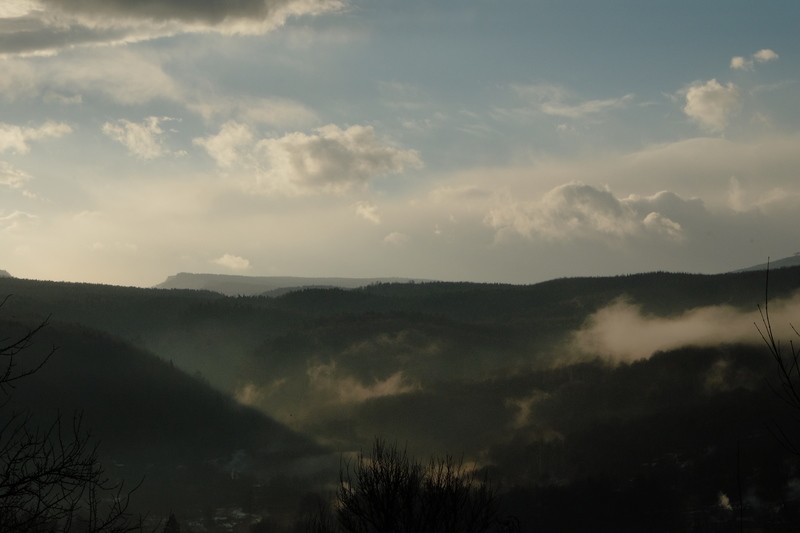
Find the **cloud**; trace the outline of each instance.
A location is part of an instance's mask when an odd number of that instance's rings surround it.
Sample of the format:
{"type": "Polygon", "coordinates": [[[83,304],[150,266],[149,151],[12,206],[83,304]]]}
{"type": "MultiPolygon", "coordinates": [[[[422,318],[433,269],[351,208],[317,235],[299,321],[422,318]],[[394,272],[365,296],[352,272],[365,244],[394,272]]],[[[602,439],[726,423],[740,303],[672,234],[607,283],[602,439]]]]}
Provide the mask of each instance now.
{"type": "Polygon", "coordinates": [[[126,147],[129,153],[143,159],[153,159],[171,153],[164,145],[163,138],[164,132],[159,124],[165,121],[174,120],[168,117],[158,117],[152,116],[147,118],[141,123],[136,123],[121,119],[115,122],[106,122],[102,127],[103,133],[126,147]]]}
{"type": "Polygon", "coordinates": [[[0,18],[12,18],[24,16],[32,10],[36,4],[33,0],[7,0],[2,4],[0,4],[0,18]]]}
{"type": "Polygon", "coordinates": [[[732,511],[733,509],[730,499],[725,493],[719,491],[718,498],[718,506],[722,509],[728,511],[732,511]]]}
{"type": "Polygon", "coordinates": [[[50,91],[43,95],[43,101],[46,103],[57,103],[63,105],[77,105],[83,103],[83,99],[82,95],[78,94],[70,95],[65,95],[52,91],[50,91]]]}
{"type": "Polygon", "coordinates": [[[212,97],[205,95],[198,95],[188,99],[187,108],[201,115],[204,119],[209,120],[221,117],[229,118],[234,117],[238,121],[250,124],[265,124],[278,127],[308,125],[318,122],[318,118],[314,112],[304,105],[293,100],[278,98],[254,98],[244,97],[234,98],[212,97]]]}
{"type": "Polygon", "coordinates": [[[580,101],[568,91],[558,86],[543,84],[536,85],[516,85],[512,87],[517,94],[531,103],[538,111],[547,115],[574,119],[578,119],[607,112],[611,110],[624,108],[633,100],[634,96],[629,94],[617,98],[605,99],[597,99],[580,101]]]}
{"type": "Polygon", "coordinates": [[[730,117],[738,111],[741,105],[741,96],[738,87],[732,83],[722,85],[715,78],[704,83],[697,82],[688,87],[685,91],[685,104],[683,108],[684,113],[706,130],[713,132],[721,132],[727,127],[730,117]]]}
{"type": "Polygon", "coordinates": [[[29,213],[17,210],[7,214],[0,213],[0,229],[6,232],[11,232],[16,230],[28,223],[38,218],[37,216],[29,213]]]}
{"type": "Polygon", "coordinates": [[[409,382],[406,378],[403,371],[398,371],[392,374],[385,379],[375,379],[368,385],[351,376],[340,376],[335,361],[328,364],[319,364],[310,366],[307,371],[310,387],[317,392],[333,396],[339,403],[346,404],[361,403],[374,398],[400,395],[420,390],[420,386],[409,382]]]}
{"type": "Polygon", "coordinates": [[[651,212],[644,218],[643,223],[645,227],[654,232],[665,236],[672,240],[679,241],[683,239],[683,229],[681,225],[657,212],[651,212]]]}
{"type": "Polygon", "coordinates": [[[635,232],[634,214],[607,190],[603,190],[577,182],[560,186],[548,192],[537,202],[527,204],[510,201],[490,211],[486,218],[487,224],[497,230],[510,229],[525,237],[539,236],[546,239],[557,239],[574,236],[585,236],[589,234],[601,234],[621,236],[635,232]]]}
{"type": "Polygon", "coordinates": [[[759,62],[767,62],[777,60],[780,56],[771,49],[762,49],[752,55],[754,59],[759,62]]]}
{"type": "Polygon", "coordinates": [[[520,430],[531,426],[535,409],[539,404],[549,399],[552,395],[545,391],[539,389],[535,389],[529,394],[519,398],[508,397],[505,402],[506,406],[516,411],[511,423],[512,430],[520,430]]]}
{"type": "Polygon", "coordinates": [[[78,45],[129,43],[182,33],[203,32],[217,32],[225,34],[262,34],[284,24],[288,18],[336,11],[344,8],[344,0],[205,0],[194,2],[182,0],[143,1],[135,0],[34,0],[26,2],[16,2],[14,8],[0,11],[0,53],[13,54],[51,53],[78,45]]]}
{"type": "Polygon", "coordinates": [[[0,78],[0,98],[12,101],[43,96],[52,99],[52,95],[58,94],[62,102],[75,104],[83,101],[82,93],[99,95],[124,105],[136,105],[156,100],[183,101],[184,97],[183,91],[175,80],[165,72],[158,57],[140,53],[126,48],[110,48],[87,51],[76,51],[62,55],[56,60],[52,58],[38,58],[24,59],[12,58],[0,59],[3,74],[0,78]]]}
{"type": "Polygon", "coordinates": [[[730,64],[730,68],[736,70],[748,70],[752,68],[753,62],[741,56],[736,56],[731,58],[730,64]]]}
{"type": "MultiPolygon", "coordinates": [[[[581,328],[572,334],[569,344],[575,353],[595,357],[601,357],[613,363],[626,362],[649,358],[653,353],[688,346],[712,346],[724,343],[755,343],[762,342],[753,323],[760,323],[760,316],[757,310],[745,311],[729,306],[714,306],[695,308],[675,316],[663,317],[645,314],[640,306],[622,298],[592,314],[581,328]]],[[[794,335],[788,325],[792,319],[800,315],[800,293],[789,298],[770,302],[770,313],[777,338],[789,338],[794,335]]]]}
{"type": "Polygon", "coordinates": [[[257,384],[252,382],[248,382],[235,389],[234,396],[238,402],[244,405],[252,406],[256,407],[263,406],[263,402],[271,396],[285,387],[289,380],[285,377],[276,379],[267,384],[257,384]]]}
{"type": "Polygon", "coordinates": [[[443,203],[444,202],[456,202],[461,203],[487,200],[491,196],[491,192],[488,188],[483,188],[473,185],[461,185],[459,186],[445,186],[437,187],[429,193],[429,197],[435,202],[443,203]]]}
{"type": "Polygon", "coordinates": [[[730,62],[730,68],[736,70],[752,70],[755,62],[760,63],[774,61],[778,59],[779,55],[770,49],[762,49],[747,58],[740,56],[733,57],[730,62]]]}
{"type": "Polygon", "coordinates": [[[23,171],[16,168],[9,163],[4,161],[0,161],[0,185],[6,186],[15,189],[19,189],[23,188],[24,184],[31,179],[31,176],[23,171]]]}
{"type": "Polygon", "coordinates": [[[343,7],[343,2],[327,0],[205,0],[190,2],[183,0],[161,0],[157,2],[144,2],[137,0],[73,0],[67,3],[62,0],[41,0],[40,5],[46,9],[53,9],[66,15],[70,14],[96,22],[104,18],[113,19],[107,24],[112,25],[120,20],[135,19],[152,22],[177,21],[208,28],[220,27],[234,31],[244,31],[249,23],[253,25],[252,31],[262,31],[266,24],[267,29],[282,23],[287,17],[308,14],[316,14],[343,7]]]}
{"type": "Polygon", "coordinates": [[[226,253],[221,256],[211,261],[213,263],[235,271],[245,271],[251,269],[250,261],[242,257],[226,253]]]}
{"type": "Polygon", "coordinates": [[[65,123],[48,121],[38,128],[28,127],[23,127],[4,123],[0,123],[0,153],[10,151],[21,154],[28,153],[30,149],[30,141],[37,141],[49,138],[58,138],[72,132],[72,128],[65,123]]]}
{"type": "Polygon", "coordinates": [[[553,241],[569,239],[590,239],[598,237],[623,238],[635,236],[660,236],[676,241],[684,239],[682,225],[661,213],[665,210],[679,214],[687,214],[686,203],[693,204],[695,210],[703,205],[697,201],[685,200],[672,193],[661,192],[649,197],[631,196],[622,199],[618,198],[608,189],[601,189],[579,182],[572,182],[554,188],[543,195],[537,202],[519,202],[509,198],[504,199],[486,215],[484,222],[498,232],[498,236],[511,233],[530,239],[540,239],[553,241]]]}
{"type": "Polygon", "coordinates": [[[267,193],[275,192],[292,195],[316,193],[342,193],[353,188],[366,186],[373,178],[390,174],[397,174],[408,168],[417,168],[422,164],[417,151],[393,147],[377,137],[372,127],[357,125],[342,129],[334,125],[329,125],[318,128],[311,133],[293,132],[280,137],[255,140],[254,134],[248,126],[233,121],[225,124],[218,135],[195,139],[196,144],[203,146],[220,167],[229,168],[239,165],[254,176],[254,182],[250,187],[254,192],[267,193]]]}
{"type": "Polygon", "coordinates": [[[262,139],[255,148],[269,167],[259,180],[264,188],[298,192],[313,191],[342,192],[351,188],[365,185],[375,177],[403,172],[406,168],[415,168],[422,164],[416,151],[396,148],[388,145],[379,140],[371,126],[352,126],[343,130],[332,124],[317,129],[311,135],[297,132],[276,139],[262,139]]]}
{"type": "Polygon", "coordinates": [[[319,124],[319,120],[314,111],[301,103],[288,98],[266,97],[255,97],[244,95],[222,96],[209,89],[181,83],[165,70],[165,56],[137,49],[118,47],[112,48],[78,49],[63,53],[57,57],[17,58],[0,58],[0,99],[12,102],[20,100],[39,98],[49,104],[78,105],[91,101],[92,94],[127,106],[133,106],[156,101],[174,102],[210,121],[234,119],[251,125],[264,124],[278,128],[303,127],[319,124]]]}
{"type": "Polygon", "coordinates": [[[246,158],[251,158],[250,153],[253,147],[254,139],[254,134],[248,125],[233,121],[229,121],[222,126],[218,134],[203,138],[194,139],[194,143],[204,148],[215,161],[217,165],[223,168],[229,168],[237,164],[244,164],[246,158]]]}
{"type": "Polygon", "coordinates": [[[375,224],[381,224],[381,219],[377,206],[368,202],[358,202],[356,205],[356,214],[366,220],[375,224]]]}
{"type": "Polygon", "coordinates": [[[407,234],[400,232],[392,232],[384,237],[383,242],[388,245],[398,247],[406,245],[409,242],[410,238],[407,234]]]}

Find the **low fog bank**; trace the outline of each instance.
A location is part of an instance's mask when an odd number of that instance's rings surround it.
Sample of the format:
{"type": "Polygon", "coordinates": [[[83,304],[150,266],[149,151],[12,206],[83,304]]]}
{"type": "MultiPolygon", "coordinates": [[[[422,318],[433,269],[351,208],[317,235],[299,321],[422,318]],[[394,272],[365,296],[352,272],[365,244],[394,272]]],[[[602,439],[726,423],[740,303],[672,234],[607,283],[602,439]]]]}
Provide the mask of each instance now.
{"type": "MultiPolygon", "coordinates": [[[[644,312],[642,306],[625,297],[620,297],[607,306],[591,314],[580,329],[571,334],[566,345],[569,352],[557,361],[562,364],[598,357],[612,363],[630,362],[651,357],[655,352],[669,350],[687,346],[699,346],[703,347],[734,343],[757,344],[763,342],[757,328],[764,329],[761,312],[755,307],[749,312],[729,305],[706,306],[691,309],[673,316],[658,316],[644,312]]],[[[800,291],[786,298],[776,299],[769,303],[769,312],[772,326],[777,338],[789,339],[795,336],[790,325],[800,317],[800,291]]]]}
{"type": "MultiPolygon", "coordinates": [[[[678,517],[670,531],[692,530],[679,524],[687,516],[715,519],[731,511],[720,496],[736,494],[736,447],[741,442],[743,483],[767,508],[788,498],[798,464],[778,446],[767,424],[786,420],[769,386],[776,370],[755,328],[764,279],[760,273],[712,276],[655,273],[611,278],[564,279],[528,287],[452,284],[379,285],[351,291],[313,289],[274,298],[230,298],[194,291],[167,291],[0,280],[14,294],[14,313],[34,321],[56,311],[75,343],[68,358],[46,369],[45,392],[32,397],[53,404],[65,403],[56,386],[79,370],[99,379],[70,379],[76,391],[100,395],[92,401],[76,393],[75,405],[93,406],[105,442],[133,452],[149,451],[163,463],[164,495],[174,488],[184,501],[213,501],[218,495],[201,491],[223,476],[233,502],[256,500],[294,511],[305,490],[335,482],[340,459],[369,448],[376,435],[397,443],[419,458],[449,454],[489,470],[493,480],[512,493],[513,513],[538,525],[573,515],[576,505],[590,513],[624,513],[633,507],[678,517]],[[202,450],[198,443],[215,448],[189,462],[185,450],[202,450]],[[650,502],[638,497],[647,489],[658,489],[650,502]]],[[[780,339],[794,338],[788,324],[800,316],[800,276],[787,270],[772,277],[771,320],[780,339]]],[[[550,530],[588,530],[565,523],[550,530]]],[[[694,523],[694,530],[714,530],[694,523]]]]}

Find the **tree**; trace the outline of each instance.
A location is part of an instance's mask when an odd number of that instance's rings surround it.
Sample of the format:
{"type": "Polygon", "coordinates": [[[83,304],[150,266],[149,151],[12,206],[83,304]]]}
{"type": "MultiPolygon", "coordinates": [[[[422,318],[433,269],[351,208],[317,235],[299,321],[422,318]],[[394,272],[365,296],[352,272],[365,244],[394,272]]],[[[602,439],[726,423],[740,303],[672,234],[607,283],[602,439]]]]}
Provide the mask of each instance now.
{"type": "MultiPolygon", "coordinates": [[[[120,533],[141,530],[141,520],[136,520],[128,511],[132,490],[126,491],[123,483],[109,480],[98,460],[98,448],[84,429],[81,413],[75,413],[67,423],[60,414],[47,424],[41,424],[32,413],[9,409],[14,388],[23,380],[32,376],[57,352],[54,346],[36,361],[29,352],[34,338],[49,322],[45,320],[35,327],[18,334],[0,338],[0,531],[68,531],[120,533]]],[[[6,304],[7,297],[0,302],[0,309],[6,304]]]]}
{"type": "MultiPolygon", "coordinates": [[[[776,394],[794,414],[795,419],[800,412],[800,347],[796,346],[792,338],[786,343],[777,338],[773,329],[769,311],[769,260],[767,266],[765,286],[765,299],[764,306],[758,306],[761,322],[755,324],[756,328],[765,344],[776,365],[778,376],[778,386],[772,388],[776,394]]],[[[778,440],[794,455],[800,456],[800,445],[796,436],[791,435],[797,429],[789,430],[779,424],[774,424],[774,432],[778,440]]],[[[800,334],[793,324],[788,324],[796,336],[800,338],[800,334]]]]}
{"type": "Polygon", "coordinates": [[[483,533],[490,531],[514,531],[517,527],[513,520],[499,520],[497,496],[487,477],[451,457],[433,458],[426,465],[411,459],[406,451],[377,438],[368,457],[361,452],[355,462],[344,462],[340,469],[340,478],[332,513],[324,506],[307,524],[307,531],[322,533],[344,532],[351,533],[483,533]]]}

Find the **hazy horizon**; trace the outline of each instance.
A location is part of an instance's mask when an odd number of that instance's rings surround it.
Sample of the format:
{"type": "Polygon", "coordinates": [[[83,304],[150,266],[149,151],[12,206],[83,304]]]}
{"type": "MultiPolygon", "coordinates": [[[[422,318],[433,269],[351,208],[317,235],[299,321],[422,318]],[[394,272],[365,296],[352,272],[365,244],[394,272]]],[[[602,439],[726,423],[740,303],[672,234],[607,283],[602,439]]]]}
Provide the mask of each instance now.
{"type": "Polygon", "coordinates": [[[800,108],[800,46],[794,25],[800,6],[787,0],[752,6],[715,0],[704,4],[544,2],[403,2],[352,0],[255,0],[238,5],[210,3],[188,7],[178,0],[143,5],[132,1],[63,3],[52,0],[10,0],[0,9],[0,267],[16,277],[151,286],[178,272],[319,277],[396,277],[488,282],[532,283],[565,276],[608,275],[659,270],[712,273],[734,270],[797,253],[796,213],[800,204],[800,108]]]}

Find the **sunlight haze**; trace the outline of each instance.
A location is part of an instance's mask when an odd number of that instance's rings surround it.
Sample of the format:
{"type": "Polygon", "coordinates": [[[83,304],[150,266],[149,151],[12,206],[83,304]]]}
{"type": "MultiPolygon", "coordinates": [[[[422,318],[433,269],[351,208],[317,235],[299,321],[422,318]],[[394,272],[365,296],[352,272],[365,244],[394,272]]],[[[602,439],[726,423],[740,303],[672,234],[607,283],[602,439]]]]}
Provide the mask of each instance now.
{"type": "Polygon", "coordinates": [[[532,283],[555,277],[652,271],[725,272],[798,252],[797,215],[800,204],[800,41],[797,37],[798,2],[477,1],[273,0],[227,3],[11,0],[0,5],[0,268],[16,277],[151,286],[178,272],[289,276],[402,277],[432,279],[532,283]]]}

